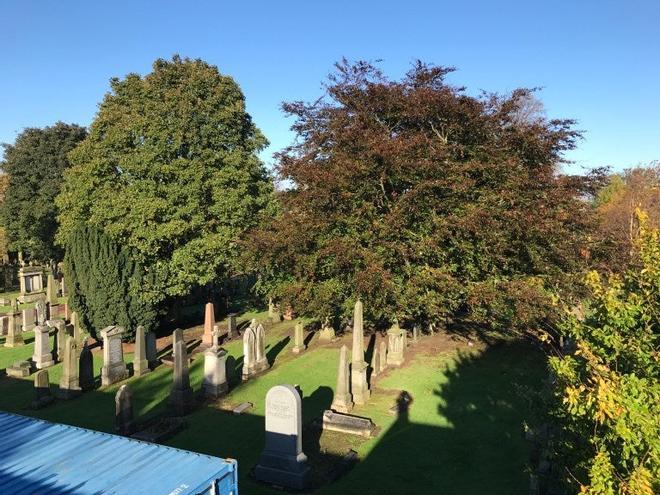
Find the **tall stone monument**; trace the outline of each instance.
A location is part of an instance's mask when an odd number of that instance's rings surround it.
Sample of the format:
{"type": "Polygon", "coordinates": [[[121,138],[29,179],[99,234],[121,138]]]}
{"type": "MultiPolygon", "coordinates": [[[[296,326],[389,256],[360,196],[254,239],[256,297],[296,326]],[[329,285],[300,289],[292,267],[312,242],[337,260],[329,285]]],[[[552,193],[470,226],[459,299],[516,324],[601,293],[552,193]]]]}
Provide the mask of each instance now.
{"type": "Polygon", "coordinates": [[[7,334],[4,345],[6,347],[18,347],[24,345],[24,341],[23,337],[22,332],[17,322],[16,314],[10,312],[9,317],[7,330],[7,334]]]}
{"type": "Polygon", "coordinates": [[[122,341],[122,336],[124,332],[124,328],[120,326],[108,326],[101,331],[100,334],[103,340],[103,350],[104,364],[101,371],[101,382],[102,386],[107,386],[122,380],[128,377],[128,372],[127,367],[124,361],[122,341]]]}
{"type": "Polygon", "coordinates": [[[118,435],[129,435],[133,432],[134,426],[134,417],[132,399],[133,393],[127,384],[125,384],[120,387],[115,396],[115,415],[116,419],[115,430],[118,435]]]}
{"type": "Polygon", "coordinates": [[[176,414],[182,416],[187,414],[192,410],[194,402],[193,391],[190,385],[188,363],[188,359],[186,346],[183,341],[178,341],[175,346],[175,352],[173,372],[173,383],[169,399],[170,403],[176,414]]]}
{"type": "Polygon", "coordinates": [[[404,361],[404,354],[406,342],[406,331],[400,328],[398,323],[395,322],[393,326],[387,331],[388,341],[387,364],[389,365],[400,366],[404,361]]]}
{"type": "Polygon", "coordinates": [[[37,369],[43,369],[55,364],[51,350],[50,341],[49,327],[44,325],[35,327],[34,335],[35,337],[32,359],[37,369]]]}
{"type": "Polygon", "coordinates": [[[364,359],[364,344],[363,321],[363,303],[359,300],[355,303],[353,326],[353,339],[352,352],[351,375],[352,394],[355,404],[366,404],[370,396],[370,392],[367,381],[367,375],[368,365],[364,359]]]}
{"type": "Polygon", "coordinates": [[[204,333],[202,340],[203,345],[210,346],[212,345],[212,336],[213,328],[215,324],[215,319],[214,306],[212,302],[208,302],[205,306],[204,333]]]}
{"type": "Polygon", "coordinates": [[[222,349],[219,344],[220,335],[219,330],[213,334],[213,344],[209,349],[204,352],[204,378],[202,387],[206,397],[217,398],[223,395],[228,391],[228,387],[226,375],[226,366],[227,354],[226,350],[222,349]]]}
{"type": "Polygon", "coordinates": [[[67,336],[65,340],[63,359],[62,373],[60,381],[60,396],[66,400],[74,398],[81,394],[81,390],[79,383],[78,353],[76,340],[71,336],[67,336]]]}
{"type": "Polygon", "coordinates": [[[302,322],[297,322],[294,328],[294,346],[291,351],[295,354],[300,354],[305,350],[304,337],[304,328],[302,322]]]}
{"type": "Polygon", "coordinates": [[[263,325],[260,322],[256,327],[255,334],[256,338],[255,345],[255,361],[254,368],[256,373],[260,373],[266,370],[270,367],[266,354],[265,349],[265,330],[263,325]]]}
{"type": "Polygon", "coordinates": [[[297,390],[292,385],[278,385],[271,388],[266,395],[265,418],[265,426],[266,434],[265,447],[260,457],[259,462],[254,471],[256,479],[260,481],[288,488],[300,490],[304,489],[309,485],[311,470],[308,464],[306,455],[302,452],[302,402],[297,390]]]}
{"type": "Polygon", "coordinates": [[[348,356],[348,349],[344,344],[340,351],[339,364],[337,378],[337,384],[331,409],[338,412],[349,413],[353,408],[353,402],[349,387],[350,387],[350,378],[348,356]]]}
{"type": "Polygon", "coordinates": [[[255,373],[255,366],[256,352],[255,354],[256,338],[255,332],[251,327],[247,327],[243,334],[243,354],[244,356],[242,372],[242,380],[245,381],[249,380],[255,373]]]}
{"type": "Polygon", "coordinates": [[[151,371],[147,357],[146,346],[146,340],[144,328],[142,325],[138,325],[136,331],[133,364],[134,376],[143,376],[151,371]]]}

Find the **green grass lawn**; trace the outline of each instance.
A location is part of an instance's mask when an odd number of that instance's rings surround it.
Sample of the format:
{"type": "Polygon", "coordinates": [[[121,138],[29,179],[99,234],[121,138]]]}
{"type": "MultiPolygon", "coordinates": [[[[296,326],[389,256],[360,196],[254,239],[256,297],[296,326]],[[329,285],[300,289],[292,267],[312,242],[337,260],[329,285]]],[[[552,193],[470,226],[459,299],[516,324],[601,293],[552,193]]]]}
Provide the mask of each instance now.
{"type": "MultiPolygon", "coordinates": [[[[238,462],[241,494],[266,494],[279,492],[253,482],[248,475],[257,461],[264,442],[264,400],[267,390],[274,385],[286,383],[300,386],[303,393],[304,448],[319,473],[324,473],[335,458],[350,447],[358,451],[360,462],[336,483],[322,485],[318,492],[323,494],[418,493],[458,494],[503,494],[524,493],[529,483],[524,469],[528,454],[521,428],[525,413],[524,401],[516,392],[519,386],[538,384],[544,372],[543,355],[523,345],[491,346],[482,351],[460,351],[431,352],[431,346],[412,348],[404,368],[389,370],[372,382],[372,398],[368,405],[354,408],[355,415],[371,417],[379,428],[378,436],[368,440],[326,432],[321,435],[311,424],[330,405],[335,385],[339,343],[319,345],[313,337],[309,349],[298,357],[291,353],[292,321],[274,325],[267,337],[267,354],[273,366],[269,372],[245,384],[238,382],[242,357],[242,341],[231,342],[226,347],[229,352],[228,368],[233,387],[223,404],[203,405],[186,418],[187,428],[169,440],[168,445],[217,456],[237,458],[238,462]],[[387,413],[402,389],[412,394],[413,402],[408,413],[397,418],[387,413]],[[220,407],[245,401],[254,402],[254,408],[247,414],[235,416],[220,407]]],[[[59,401],[46,409],[35,411],[28,409],[33,396],[32,379],[14,379],[0,378],[0,409],[108,432],[114,429],[114,395],[120,384],[94,391],[68,402],[59,401]]],[[[140,420],[165,411],[172,377],[172,369],[162,366],[142,378],[128,380],[133,390],[135,414],[140,420]]],[[[0,368],[32,354],[32,343],[12,350],[0,346],[0,368]]],[[[202,382],[203,358],[198,354],[192,364],[190,376],[193,388],[198,391],[202,382]]],[[[59,364],[49,369],[54,392],[62,370],[59,364]]],[[[100,376],[100,355],[95,354],[96,373],[100,376]]],[[[241,318],[264,317],[262,313],[246,315],[241,318]]]]}

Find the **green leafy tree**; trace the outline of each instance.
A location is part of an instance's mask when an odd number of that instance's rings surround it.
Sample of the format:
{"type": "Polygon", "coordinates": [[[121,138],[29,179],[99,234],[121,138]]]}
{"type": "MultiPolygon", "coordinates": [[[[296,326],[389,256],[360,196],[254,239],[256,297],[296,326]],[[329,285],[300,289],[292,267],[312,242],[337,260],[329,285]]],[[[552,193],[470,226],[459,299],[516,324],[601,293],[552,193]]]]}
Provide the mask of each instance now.
{"type": "Polygon", "coordinates": [[[287,114],[295,118],[296,143],[278,155],[278,172],[288,188],[280,193],[282,212],[269,226],[255,231],[246,246],[260,275],[260,289],[300,312],[315,316],[348,312],[358,294],[371,318],[381,321],[397,319],[433,320],[462,314],[504,328],[524,328],[536,324],[553,310],[549,288],[570,287],[567,277],[584,265],[580,248],[590,228],[590,206],[579,197],[586,190],[586,179],[558,175],[562,152],[573,147],[579,137],[570,120],[547,120],[539,110],[529,111],[532,90],[518,89],[510,95],[473,97],[444,80],[453,69],[416,64],[401,81],[389,80],[373,64],[341,62],[329,81],[326,96],[313,103],[294,102],[283,105],[287,114]]]}
{"type": "Polygon", "coordinates": [[[562,326],[563,333],[575,342],[576,352],[551,357],[550,364],[556,377],[555,392],[558,402],[554,414],[561,428],[555,447],[559,459],[569,474],[566,482],[582,493],[593,495],[628,494],[635,495],[651,495],[660,491],[660,377],[658,337],[660,332],[660,231],[649,227],[646,215],[637,210],[639,228],[634,243],[634,260],[629,271],[622,276],[613,275],[605,283],[596,271],[588,274],[586,282],[591,294],[586,302],[587,310],[584,320],[571,314],[562,326]]]}
{"type": "Polygon", "coordinates": [[[246,112],[244,96],[235,81],[201,60],[182,59],[176,56],[170,61],[159,59],[153,65],[153,71],[144,77],[134,74],[111,80],[111,91],[103,98],[87,139],[69,155],[73,165],[67,172],[61,193],[57,199],[60,210],[59,242],[67,246],[69,236],[81,222],[96,227],[122,246],[128,248],[138,263],[154,275],[151,284],[144,287],[144,297],[157,303],[168,297],[187,294],[192,288],[220,281],[232,272],[237,253],[237,240],[246,229],[256,225],[262,212],[268,208],[271,201],[272,183],[257,154],[268,143],[246,112]]]}
{"type": "Polygon", "coordinates": [[[57,229],[57,210],[55,198],[59,192],[64,171],[69,167],[68,153],[86,137],[85,128],[76,125],[59,122],[53,126],[42,128],[28,128],[19,134],[14,145],[4,144],[4,160],[0,163],[0,167],[9,176],[9,182],[0,211],[11,250],[29,252],[32,258],[44,262],[51,260],[58,261],[62,260],[63,252],[55,243],[55,236],[57,229]]]}
{"type": "Polygon", "coordinates": [[[154,274],[147,271],[135,261],[136,257],[129,248],[123,247],[101,231],[91,226],[79,225],[68,237],[66,254],[64,260],[64,267],[68,277],[67,282],[70,289],[69,301],[73,309],[79,313],[83,327],[89,331],[93,336],[98,337],[98,332],[108,325],[122,325],[126,330],[124,337],[128,339],[133,336],[138,325],[143,325],[147,331],[155,327],[157,315],[157,310],[153,303],[143,296],[143,287],[154,285],[154,274]]]}

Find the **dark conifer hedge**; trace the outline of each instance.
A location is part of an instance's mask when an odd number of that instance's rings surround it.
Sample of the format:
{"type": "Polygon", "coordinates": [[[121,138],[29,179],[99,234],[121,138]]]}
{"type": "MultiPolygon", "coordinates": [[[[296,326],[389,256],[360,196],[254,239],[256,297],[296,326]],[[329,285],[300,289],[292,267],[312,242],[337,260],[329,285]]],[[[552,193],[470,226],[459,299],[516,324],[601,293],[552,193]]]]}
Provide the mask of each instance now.
{"type": "Polygon", "coordinates": [[[108,325],[120,325],[126,329],[125,339],[133,339],[137,325],[143,325],[147,331],[155,327],[158,313],[156,307],[144,296],[146,287],[154,286],[152,278],[134,259],[130,250],[120,245],[98,229],[88,226],[78,226],[67,238],[64,267],[69,293],[70,310],[78,312],[80,324],[95,338],[99,338],[99,332],[108,325]]]}

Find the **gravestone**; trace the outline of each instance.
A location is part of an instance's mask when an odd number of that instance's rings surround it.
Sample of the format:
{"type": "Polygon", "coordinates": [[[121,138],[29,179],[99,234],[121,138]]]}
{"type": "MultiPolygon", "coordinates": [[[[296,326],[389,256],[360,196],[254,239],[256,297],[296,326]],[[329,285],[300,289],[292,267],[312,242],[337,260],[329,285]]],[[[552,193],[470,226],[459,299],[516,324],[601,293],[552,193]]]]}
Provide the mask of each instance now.
{"type": "Polygon", "coordinates": [[[45,325],[46,320],[48,319],[46,302],[42,299],[38,299],[35,304],[36,324],[42,326],[40,325],[45,325]]]}
{"type": "Polygon", "coordinates": [[[253,404],[250,402],[244,402],[236,406],[232,411],[234,415],[240,415],[244,413],[253,407],[253,404]]]}
{"type": "Polygon", "coordinates": [[[213,334],[213,346],[204,352],[204,377],[202,386],[205,396],[215,399],[223,395],[228,391],[228,387],[226,375],[226,369],[227,351],[223,349],[219,346],[219,341],[220,335],[219,330],[213,334]]]}
{"type": "Polygon", "coordinates": [[[381,340],[380,343],[380,366],[379,373],[383,373],[386,370],[387,366],[387,344],[385,340],[381,340]]]}
{"type": "Polygon", "coordinates": [[[82,391],[85,392],[93,390],[96,386],[94,372],[93,355],[85,339],[79,358],[79,384],[82,391]]]}
{"type": "Polygon", "coordinates": [[[52,354],[50,344],[50,338],[49,327],[45,326],[36,326],[34,332],[35,339],[34,344],[34,349],[32,359],[37,369],[41,369],[46,368],[55,364],[52,354]]]}
{"type": "MultiPolygon", "coordinates": [[[[70,316],[70,323],[72,330],[72,335],[77,343],[81,343],[82,339],[82,330],[77,312],[73,311],[70,316]]],[[[109,326],[105,328],[110,328],[109,326]]]]}
{"type": "Polygon", "coordinates": [[[331,326],[329,318],[326,317],[325,321],[322,328],[319,333],[319,342],[332,342],[336,337],[335,329],[331,326]]]}
{"type": "Polygon", "coordinates": [[[381,367],[380,363],[381,359],[380,357],[379,348],[376,346],[374,346],[371,363],[372,372],[371,376],[373,377],[377,376],[380,372],[380,367],[381,367]]]}
{"type": "Polygon", "coordinates": [[[82,392],[79,383],[79,378],[78,355],[77,344],[73,337],[67,335],[64,347],[62,373],[60,381],[60,395],[63,399],[68,400],[77,397],[82,392]]]}
{"type": "Polygon", "coordinates": [[[15,362],[10,366],[6,368],[6,374],[11,377],[18,378],[22,378],[26,377],[30,375],[32,371],[32,364],[28,361],[24,360],[20,360],[15,362]]]}
{"type": "Polygon", "coordinates": [[[149,363],[147,359],[145,334],[143,325],[138,325],[136,330],[135,343],[133,366],[134,376],[142,376],[150,372],[149,363]]]}
{"type": "Polygon", "coordinates": [[[35,398],[31,405],[32,409],[40,409],[53,402],[54,398],[50,390],[49,375],[46,369],[38,371],[35,375],[34,384],[35,394],[35,398]]]}
{"type": "Polygon", "coordinates": [[[354,404],[366,404],[370,397],[370,392],[367,381],[367,375],[368,365],[364,360],[364,345],[363,322],[363,304],[359,299],[355,304],[353,324],[353,341],[352,352],[351,375],[351,388],[354,404]]]}
{"type": "Polygon", "coordinates": [[[256,479],[263,482],[293,489],[303,490],[309,485],[311,470],[307,462],[307,458],[302,449],[302,403],[301,398],[296,389],[290,385],[278,385],[271,388],[266,395],[265,416],[265,446],[254,472],[256,479]]]}
{"type": "Polygon", "coordinates": [[[387,331],[388,341],[387,364],[389,365],[400,366],[404,361],[404,355],[406,340],[406,331],[400,328],[398,323],[396,323],[387,331]]]}
{"type": "Polygon", "coordinates": [[[64,343],[66,335],[65,330],[66,325],[64,320],[58,319],[51,319],[46,322],[47,326],[55,330],[53,344],[53,358],[56,362],[60,362],[62,359],[64,347],[64,343]]]}
{"type": "Polygon", "coordinates": [[[232,339],[239,336],[237,328],[237,324],[236,313],[230,313],[227,317],[227,331],[228,339],[232,339]]]}
{"type": "Polygon", "coordinates": [[[339,412],[347,413],[351,411],[353,407],[353,402],[349,387],[350,376],[349,372],[348,353],[347,346],[343,345],[340,352],[339,364],[337,378],[337,384],[331,408],[332,409],[339,412]]]}
{"type": "Polygon", "coordinates": [[[16,314],[11,314],[11,312],[8,316],[8,329],[7,334],[4,345],[6,347],[18,347],[24,345],[23,335],[19,328],[17,324],[17,319],[16,314]]]}
{"type": "Polygon", "coordinates": [[[36,312],[35,308],[27,308],[22,310],[22,331],[25,332],[30,331],[35,327],[36,321],[36,312]]]}
{"type": "Polygon", "coordinates": [[[0,335],[5,336],[3,335],[7,335],[8,332],[9,316],[1,316],[0,319],[0,335]]]}
{"type": "Polygon", "coordinates": [[[154,368],[158,366],[157,351],[157,341],[155,333],[152,331],[148,331],[145,337],[146,357],[150,368],[154,368]]]}
{"type": "Polygon", "coordinates": [[[302,322],[297,322],[294,329],[294,346],[291,351],[295,354],[300,354],[305,350],[304,337],[304,328],[302,322]]]}
{"type": "Polygon", "coordinates": [[[357,417],[339,413],[331,410],[326,410],[323,414],[322,425],[323,429],[343,433],[361,436],[367,438],[371,437],[376,428],[374,423],[368,418],[357,417]]]}
{"type": "Polygon", "coordinates": [[[186,345],[183,341],[177,341],[175,348],[175,353],[173,371],[173,383],[169,398],[170,404],[177,415],[182,416],[191,411],[194,403],[193,391],[190,385],[189,377],[188,360],[186,345]]]}
{"type": "Polygon", "coordinates": [[[52,273],[50,271],[47,278],[46,295],[46,301],[51,305],[58,305],[58,290],[56,281],[52,273]]]}
{"type": "Polygon", "coordinates": [[[270,319],[273,323],[278,323],[282,321],[281,313],[280,313],[278,305],[274,304],[272,299],[273,298],[269,299],[269,306],[268,315],[270,319]]]}
{"type": "Polygon", "coordinates": [[[255,358],[254,369],[256,373],[260,373],[266,370],[270,367],[265,351],[265,330],[263,325],[260,323],[256,326],[255,335],[255,358]]]}
{"type": "Polygon", "coordinates": [[[256,336],[252,327],[248,327],[243,334],[243,354],[244,356],[242,372],[242,380],[245,381],[249,380],[255,373],[255,354],[256,336]]]}
{"type": "Polygon", "coordinates": [[[207,302],[205,307],[204,332],[202,342],[204,345],[211,346],[212,344],[212,336],[213,328],[215,324],[215,319],[214,306],[212,302],[207,302]]]}
{"type": "Polygon", "coordinates": [[[117,434],[126,436],[132,434],[134,427],[134,419],[132,399],[132,392],[128,385],[125,384],[120,387],[115,396],[115,413],[116,419],[115,430],[117,434]]]}
{"type": "Polygon", "coordinates": [[[101,331],[100,334],[103,340],[103,352],[104,364],[101,371],[101,386],[111,385],[128,377],[128,372],[127,367],[124,361],[122,341],[122,336],[124,332],[124,328],[120,326],[108,326],[101,331]]]}

